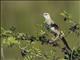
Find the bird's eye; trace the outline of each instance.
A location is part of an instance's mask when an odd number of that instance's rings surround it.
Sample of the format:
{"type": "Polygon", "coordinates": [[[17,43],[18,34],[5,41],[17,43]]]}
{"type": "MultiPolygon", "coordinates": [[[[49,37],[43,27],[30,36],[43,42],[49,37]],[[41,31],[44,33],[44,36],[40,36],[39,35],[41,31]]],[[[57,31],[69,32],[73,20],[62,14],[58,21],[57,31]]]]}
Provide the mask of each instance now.
{"type": "Polygon", "coordinates": [[[47,13],[43,15],[49,15],[47,13]]]}

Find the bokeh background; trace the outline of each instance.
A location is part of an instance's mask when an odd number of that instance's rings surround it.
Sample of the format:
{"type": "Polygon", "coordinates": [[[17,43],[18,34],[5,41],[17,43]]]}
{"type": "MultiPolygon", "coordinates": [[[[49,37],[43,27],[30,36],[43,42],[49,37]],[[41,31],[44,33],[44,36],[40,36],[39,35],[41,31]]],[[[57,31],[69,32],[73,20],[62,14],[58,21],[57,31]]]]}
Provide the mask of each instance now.
{"type": "MultiPolygon", "coordinates": [[[[58,24],[59,24],[60,28],[64,31],[65,35],[67,30],[68,30],[69,25],[64,22],[63,19],[63,17],[59,14],[65,10],[71,14],[73,20],[77,21],[75,22],[80,22],[80,1],[1,1],[1,26],[5,28],[6,29],[12,27],[10,26],[14,26],[16,27],[18,32],[22,32],[27,33],[29,32],[31,34],[36,34],[34,33],[40,31],[41,28],[38,26],[37,25],[41,24],[44,20],[44,18],[40,15],[45,12],[51,13],[50,14],[51,16],[54,21],[58,24]]],[[[8,48],[4,48],[4,51],[6,60],[17,60],[17,56],[19,56],[21,58],[19,55],[20,54],[15,52],[18,52],[13,48],[14,49],[8,48]]],[[[70,36],[66,38],[68,42],[68,44],[69,44],[71,48],[76,47],[80,44],[80,42],[79,37],[78,37],[74,34],[70,34],[70,36]]],[[[44,49],[48,50],[47,49],[46,46],[44,49]]],[[[57,54],[58,56],[58,53],[57,54]]]]}

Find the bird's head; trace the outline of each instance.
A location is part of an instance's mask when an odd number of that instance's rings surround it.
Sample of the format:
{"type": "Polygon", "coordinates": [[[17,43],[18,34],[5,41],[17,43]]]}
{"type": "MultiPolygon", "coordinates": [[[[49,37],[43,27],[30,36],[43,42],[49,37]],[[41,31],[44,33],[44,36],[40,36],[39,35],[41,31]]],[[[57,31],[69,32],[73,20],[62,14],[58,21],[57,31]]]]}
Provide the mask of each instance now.
{"type": "Polygon", "coordinates": [[[51,19],[51,18],[49,13],[43,13],[43,17],[46,19],[51,19]]]}

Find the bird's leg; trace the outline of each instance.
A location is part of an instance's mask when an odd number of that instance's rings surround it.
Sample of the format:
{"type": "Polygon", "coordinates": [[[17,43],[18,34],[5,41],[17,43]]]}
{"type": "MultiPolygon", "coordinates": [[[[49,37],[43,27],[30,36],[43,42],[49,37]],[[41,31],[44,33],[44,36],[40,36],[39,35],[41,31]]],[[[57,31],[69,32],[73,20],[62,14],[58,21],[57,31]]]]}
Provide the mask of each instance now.
{"type": "Polygon", "coordinates": [[[61,32],[56,34],[58,35],[54,38],[56,39],[52,39],[55,41],[59,39],[64,36],[64,34],[62,30],[61,32]]]}
{"type": "Polygon", "coordinates": [[[53,40],[55,41],[59,39],[59,35],[57,35],[53,40]]]}

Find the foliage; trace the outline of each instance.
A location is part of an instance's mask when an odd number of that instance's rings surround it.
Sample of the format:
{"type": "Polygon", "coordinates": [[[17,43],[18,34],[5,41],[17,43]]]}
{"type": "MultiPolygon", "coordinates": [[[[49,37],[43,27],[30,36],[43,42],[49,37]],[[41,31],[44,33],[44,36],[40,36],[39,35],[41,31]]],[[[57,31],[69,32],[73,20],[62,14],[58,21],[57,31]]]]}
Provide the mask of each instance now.
{"type": "MultiPolygon", "coordinates": [[[[1,27],[1,32],[0,37],[1,35],[1,40],[2,44],[1,42],[2,48],[4,46],[8,47],[6,46],[13,48],[11,47],[16,46],[19,50],[20,48],[20,52],[22,56],[24,59],[25,60],[36,60],[38,58],[39,59],[40,58],[42,60],[80,60],[80,47],[76,49],[71,49],[73,50],[68,53],[68,51],[64,49],[66,51],[63,51],[64,55],[64,57],[60,58],[56,56],[55,57],[56,53],[55,50],[53,46],[59,47],[57,43],[58,42],[56,42],[53,40],[54,36],[50,33],[47,31],[50,29],[46,28],[48,29],[45,29],[47,26],[44,27],[45,23],[43,23],[39,26],[42,28],[39,33],[38,31],[36,34],[37,35],[32,35],[24,33],[18,32],[16,32],[16,28],[13,26],[9,29],[3,29],[5,28],[1,27]],[[53,49],[50,49],[46,48],[43,52],[42,46],[44,49],[44,45],[46,45],[52,48],[53,49]],[[35,45],[37,45],[36,42],[38,43],[38,41],[41,43],[40,46],[36,47],[35,45]],[[22,47],[21,48],[22,42],[22,41],[26,43],[26,45],[22,47]],[[46,49],[48,49],[48,53],[47,50],[46,49]]],[[[65,11],[62,13],[60,14],[64,17],[64,21],[70,20],[68,21],[71,22],[72,20],[70,15],[65,11]]],[[[74,25],[70,26],[69,30],[72,32],[75,32],[73,30],[77,31],[79,27],[76,27],[76,29],[74,23],[70,23],[74,25]]]]}
{"type": "MultiPolygon", "coordinates": [[[[24,33],[14,32],[14,29],[12,30],[11,29],[6,30],[7,29],[1,28],[1,41],[2,43],[1,44],[2,44],[2,48],[4,45],[5,47],[13,47],[13,46],[16,46],[17,47],[18,46],[18,49],[20,49],[21,51],[20,53],[25,54],[24,56],[22,55],[23,58],[24,58],[24,60],[35,60],[36,58],[41,58],[41,59],[44,59],[44,60],[51,59],[50,57],[47,57],[48,56],[48,54],[47,55],[44,54],[40,48],[36,48],[36,47],[32,46],[33,42],[35,43],[35,41],[40,41],[41,42],[47,43],[46,39],[48,38],[46,37],[47,36],[43,30],[41,30],[36,37],[31,35],[28,35],[24,33]],[[24,42],[26,41],[26,42],[29,42],[29,45],[27,44],[25,48],[24,47],[21,47],[22,44],[21,44],[22,42],[21,41],[24,41],[24,42]],[[45,36],[45,38],[42,38],[43,36],[45,36]],[[41,37],[41,40],[40,37],[41,37]],[[46,38],[46,39],[45,39],[46,38]],[[24,49],[23,49],[24,48],[24,49]],[[22,52],[23,51],[23,52],[22,52]]],[[[50,56],[54,56],[55,51],[54,50],[50,52],[50,56]]]]}
{"type": "Polygon", "coordinates": [[[80,48],[76,48],[78,49],[72,49],[71,53],[69,54],[65,54],[65,59],[74,60],[80,60],[80,51],[79,53],[80,49],[79,51],[80,48]]]}

